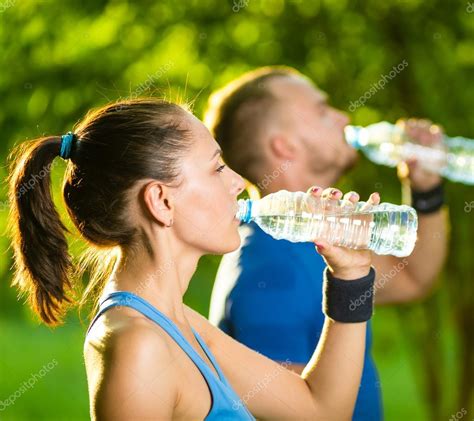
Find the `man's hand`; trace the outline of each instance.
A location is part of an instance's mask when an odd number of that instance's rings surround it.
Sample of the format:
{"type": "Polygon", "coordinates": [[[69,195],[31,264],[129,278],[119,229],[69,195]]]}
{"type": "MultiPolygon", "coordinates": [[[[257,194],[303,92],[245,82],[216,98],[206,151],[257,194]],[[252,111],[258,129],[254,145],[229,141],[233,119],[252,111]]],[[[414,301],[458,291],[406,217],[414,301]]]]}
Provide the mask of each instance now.
{"type": "MultiPolygon", "coordinates": [[[[441,177],[437,174],[433,173],[423,169],[416,158],[412,158],[399,164],[398,169],[398,175],[402,182],[408,179],[411,189],[419,192],[429,191],[441,183],[441,177]]],[[[409,119],[407,120],[399,120],[397,123],[398,126],[403,128],[407,136],[417,143],[424,146],[438,146],[442,144],[443,132],[440,126],[433,124],[431,121],[423,119],[409,119]]]]}

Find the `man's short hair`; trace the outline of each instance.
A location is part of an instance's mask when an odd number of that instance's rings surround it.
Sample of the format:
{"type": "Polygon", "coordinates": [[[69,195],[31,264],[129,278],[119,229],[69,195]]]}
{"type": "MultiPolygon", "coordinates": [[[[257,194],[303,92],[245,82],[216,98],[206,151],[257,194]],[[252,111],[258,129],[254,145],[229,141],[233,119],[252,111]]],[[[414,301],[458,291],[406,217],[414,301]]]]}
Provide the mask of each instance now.
{"type": "Polygon", "coordinates": [[[254,184],[258,184],[263,160],[261,144],[258,140],[268,118],[275,111],[278,100],[272,93],[268,86],[270,80],[279,77],[305,77],[292,67],[280,66],[267,66],[244,74],[213,93],[210,97],[204,117],[204,122],[223,150],[223,157],[228,165],[248,180],[254,184]]]}

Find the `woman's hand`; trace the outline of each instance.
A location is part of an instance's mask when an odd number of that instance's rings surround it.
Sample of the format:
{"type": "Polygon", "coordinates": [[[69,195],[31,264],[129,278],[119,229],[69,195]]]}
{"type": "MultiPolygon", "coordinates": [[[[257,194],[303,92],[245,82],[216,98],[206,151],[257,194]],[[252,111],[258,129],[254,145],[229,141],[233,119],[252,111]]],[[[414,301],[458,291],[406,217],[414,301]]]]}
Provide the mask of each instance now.
{"type": "MultiPolygon", "coordinates": [[[[322,255],[327,264],[329,269],[334,277],[344,280],[353,280],[366,276],[369,272],[372,259],[372,255],[370,250],[358,250],[334,246],[325,241],[317,239],[315,242],[318,253],[322,255]]],[[[307,191],[314,196],[331,201],[336,201],[343,199],[351,207],[355,206],[359,200],[359,195],[355,192],[350,192],[344,195],[340,190],[333,188],[328,188],[324,190],[318,186],[314,186],[307,191]]],[[[378,193],[372,193],[363,209],[369,208],[380,203],[380,198],[378,193]]]]}

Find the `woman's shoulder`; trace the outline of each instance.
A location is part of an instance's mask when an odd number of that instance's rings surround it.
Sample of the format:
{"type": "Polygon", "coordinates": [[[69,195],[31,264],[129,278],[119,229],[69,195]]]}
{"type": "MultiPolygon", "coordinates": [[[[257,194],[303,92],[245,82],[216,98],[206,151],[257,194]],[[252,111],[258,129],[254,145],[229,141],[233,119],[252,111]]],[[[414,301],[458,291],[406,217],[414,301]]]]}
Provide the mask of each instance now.
{"type": "Polygon", "coordinates": [[[100,318],[93,326],[86,339],[85,347],[92,346],[100,352],[107,352],[108,355],[112,354],[136,355],[138,354],[145,358],[155,355],[159,355],[161,360],[166,360],[173,357],[174,350],[171,339],[162,329],[153,322],[141,315],[137,315],[134,311],[127,308],[119,308],[117,309],[111,309],[100,318]]]}
{"type": "Polygon", "coordinates": [[[110,311],[98,320],[89,333],[85,343],[84,353],[91,395],[91,401],[97,414],[101,413],[110,415],[114,410],[113,406],[109,406],[111,402],[118,402],[134,394],[133,407],[126,407],[135,418],[137,411],[146,416],[147,409],[158,395],[162,397],[171,405],[163,411],[172,411],[178,395],[176,370],[180,368],[173,363],[176,357],[174,348],[165,333],[146,318],[114,313],[118,313],[122,310],[110,311]]]}

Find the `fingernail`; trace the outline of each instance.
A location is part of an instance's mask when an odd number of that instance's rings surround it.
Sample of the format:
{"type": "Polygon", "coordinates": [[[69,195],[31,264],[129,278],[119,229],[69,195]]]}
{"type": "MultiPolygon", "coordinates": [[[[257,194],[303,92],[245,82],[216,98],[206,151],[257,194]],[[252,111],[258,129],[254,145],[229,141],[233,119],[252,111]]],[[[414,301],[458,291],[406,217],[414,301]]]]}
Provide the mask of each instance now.
{"type": "Polygon", "coordinates": [[[332,190],[331,193],[332,196],[336,196],[338,192],[336,191],[338,190],[332,190]]]}
{"type": "Polygon", "coordinates": [[[317,193],[320,189],[320,187],[315,186],[311,188],[311,192],[313,193],[317,193]]]}

